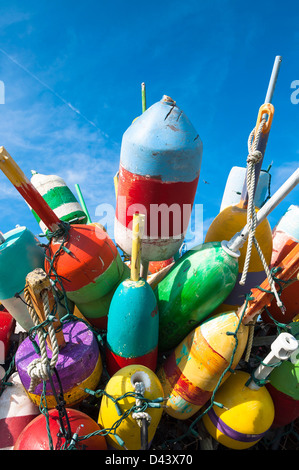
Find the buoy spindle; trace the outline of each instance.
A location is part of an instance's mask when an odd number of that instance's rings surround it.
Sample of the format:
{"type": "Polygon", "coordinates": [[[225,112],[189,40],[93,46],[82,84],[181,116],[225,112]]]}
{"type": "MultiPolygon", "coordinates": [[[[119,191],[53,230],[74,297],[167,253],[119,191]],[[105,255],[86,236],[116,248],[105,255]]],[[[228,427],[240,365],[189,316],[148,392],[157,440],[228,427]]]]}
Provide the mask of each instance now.
{"type": "Polygon", "coordinates": [[[249,383],[248,387],[253,390],[258,390],[260,387],[256,381],[261,381],[266,379],[273,369],[273,365],[280,361],[284,361],[288,359],[298,348],[298,343],[295,337],[289,333],[284,333],[280,334],[272,344],[271,347],[271,351],[260,366],[256,370],[253,375],[253,380],[249,383]]]}
{"type": "Polygon", "coordinates": [[[81,189],[78,183],[77,185],[76,183],[75,187],[79,200],[80,203],[84,212],[85,212],[87,219],[87,223],[92,223],[92,221],[84,199],[82,193],[81,189]]]}
{"type": "Polygon", "coordinates": [[[145,215],[139,214],[134,214],[133,220],[132,239],[132,246],[131,269],[131,280],[137,282],[140,278],[141,254],[141,243],[144,231],[145,219],[145,215]]]}

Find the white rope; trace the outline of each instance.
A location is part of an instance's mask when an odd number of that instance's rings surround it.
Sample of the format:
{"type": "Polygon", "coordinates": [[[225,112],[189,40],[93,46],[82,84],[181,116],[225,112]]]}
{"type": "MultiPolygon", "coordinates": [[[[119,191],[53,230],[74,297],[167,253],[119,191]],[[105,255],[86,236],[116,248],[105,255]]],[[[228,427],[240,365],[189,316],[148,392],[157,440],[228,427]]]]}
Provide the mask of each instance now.
{"type": "MultiPolygon", "coordinates": [[[[46,347],[46,341],[42,329],[37,329],[37,333],[39,341],[40,357],[32,361],[27,368],[27,372],[31,379],[28,391],[29,393],[33,393],[37,385],[42,381],[46,381],[48,378],[48,368],[49,360],[46,347]]],[[[52,357],[50,363],[50,368],[52,372],[57,362],[59,353],[59,349],[53,323],[51,322],[48,327],[48,331],[52,347],[52,357]]],[[[28,307],[28,310],[35,326],[37,326],[41,323],[32,305],[31,298],[28,289],[25,287],[24,297],[28,307]]],[[[50,315],[50,311],[47,291],[42,293],[42,298],[44,305],[45,314],[46,318],[50,315]]]]}
{"type": "Polygon", "coordinates": [[[251,133],[248,140],[248,148],[249,154],[247,160],[247,186],[248,198],[247,219],[247,223],[249,227],[249,231],[247,248],[245,260],[241,279],[239,283],[241,285],[245,285],[246,280],[249,268],[253,244],[254,244],[263,265],[271,290],[275,296],[278,307],[283,309],[283,305],[278,295],[273,278],[271,274],[263,253],[255,236],[257,225],[257,217],[254,200],[255,190],[255,166],[263,157],[261,152],[257,150],[258,142],[266,120],[262,119],[257,132],[255,136],[255,128],[251,133]]]}
{"type": "MultiPolygon", "coordinates": [[[[148,413],[144,412],[135,412],[133,413],[132,414],[132,418],[135,419],[139,427],[142,427],[142,423],[143,419],[146,419],[148,423],[149,426],[151,422],[151,417],[148,413]]],[[[144,395],[145,389],[143,382],[136,382],[134,385],[135,389],[135,393],[137,393],[140,395],[144,395]]],[[[136,407],[139,408],[142,406],[142,399],[138,398],[136,398],[136,407]]]]}

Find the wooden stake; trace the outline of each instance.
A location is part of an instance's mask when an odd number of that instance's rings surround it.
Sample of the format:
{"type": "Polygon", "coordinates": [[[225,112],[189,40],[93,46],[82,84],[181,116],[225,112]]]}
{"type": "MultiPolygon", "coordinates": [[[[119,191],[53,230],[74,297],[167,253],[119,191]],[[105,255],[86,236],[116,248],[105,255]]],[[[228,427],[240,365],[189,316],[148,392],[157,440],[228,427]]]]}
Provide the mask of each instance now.
{"type": "Polygon", "coordinates": [[[141,253],[141,241],[143,236],[145,220],[145,216],[140,214],[134,214],[133,218],[132,241],[131,269],[131,280],[135,281],[137,282],[140,278],[141,253]]]}
{"type": "MultiPolygon", "coordinates": [[[[27,275],[26,280],[26,284],[31,298],[32,304],[42,324],[46,320],[46,316],[44,308],[43,297],[43,293],[47,291],[50,311],[52,311],[55,303],[55,301],[50,280],[44,270],[40,268],[33,271],[27,275]]],[[[65,344],[64,336],[62,330],[56,333],[56,336],[59,348],[60,349],[64,347],[66,343],[65,344]]],[[[55,329],[60,328],[61,324],[57,312],[56,315],[57,322],[55,322],[55,329]]],[[[52,345],[49,336],[47,336],[47,344],[52,351],[52,345]]]]}

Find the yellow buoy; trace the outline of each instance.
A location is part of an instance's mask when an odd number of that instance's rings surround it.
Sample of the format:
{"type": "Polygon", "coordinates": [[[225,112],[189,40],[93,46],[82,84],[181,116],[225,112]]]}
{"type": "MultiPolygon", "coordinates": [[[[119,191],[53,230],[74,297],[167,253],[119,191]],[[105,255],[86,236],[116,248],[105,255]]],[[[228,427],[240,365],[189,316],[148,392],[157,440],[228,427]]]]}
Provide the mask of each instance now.
{"type": "MultiPolygon", "coordinates": [[[[111,395],[114,399],[121,397],[129,392],[135,392],[135,387],[138,382],[144,384],[144,391],[143,395],[146,399],[155,400],[159,398],[163,398],[163,389],[155,373],[148,368],[140,365],[132,365],[123,368],[111,377],[105,389],[105,394],[102,398],[98,420],[98,423],[104,428],[110,428],[122,418],[119,413],[119,409],[123,413],[131,409],[136,400],[134,396],[128,396],[121,398],[118,402],[118,410],[114,403],[107,395],[111,395]]],[[[116,434],[124,443],[126,449],[131,450],[141,450],[141,437],[140,428],[134,416],[131,412],[121,423],[116,429],[116,434]]],[[[160,407],[148,408],[146,411],[150,417],[150,422],[148,426],[148,442],[150,444],[154,436],[162,415],[163,409],[160,407]]],[[[118,438],[110,432],[106,437],[108,445],[117,450],[125,449],[120,445],[118,438]]]]}
{"type": "Polygon", "coordinates": [[[233,449],[246,449],[251,447],[257,443],[262,438],[272,425],[274,418],[274,406],[270,395],[266,388],[262,387],[257,390],[252,390],[246,386],[246,382],[250,379],[250,374],[242,371],[237,371],[222,385],[215,395],[215,401],[222,404],[225,408],[221,408],[214,405],[203,418],[203,422],[207,430],[215,440],[227,447],[233,449]]]}
{"type": "MultiPolygon", "coordinates": [[[[217,315],[210,319],[194,330],[177,346],[157,372],[158,377],[164,390],[164,396],[169,397],[166,406],[166,413],[177,419],[184,420],[189,419],[202,407],[206,404],[211,397],[222,375],[229,366],[235,347],[232,369],[238,365],[246,346],[248,335],[248,328],[241,323],[235,311],[217,315]],[[236,334],[238,342],[236,347],[236,339],[232,333],[236,334]]],[[[223,378],[222,383],[229,377],[230,373],[228,370],[223,378]]]]}

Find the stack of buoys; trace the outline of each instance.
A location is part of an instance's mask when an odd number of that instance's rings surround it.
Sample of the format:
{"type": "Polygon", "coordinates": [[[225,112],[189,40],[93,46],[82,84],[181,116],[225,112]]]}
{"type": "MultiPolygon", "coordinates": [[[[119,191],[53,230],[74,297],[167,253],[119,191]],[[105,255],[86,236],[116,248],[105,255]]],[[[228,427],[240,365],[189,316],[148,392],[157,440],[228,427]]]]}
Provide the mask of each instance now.
{"type": "MultiPolygon", "coordinates": [[[[292,249],[299,241],[299,205],[291,205],[277,224],[273,231],[273,251],[270,268],[276,268],[280,262],[292,249]]],[[[279,322],[286,323],[290,323],[299,312],[299,298],[298,294],[299,286],[299,280],[295,280],[283,290],[280,297],[285,309],[284,314],[274,300],[267,308],[271,316],[269,316],[266,310],[262,313],[263,320],[268,323],[273,323],[272,318],[279,322]]]]}
{"type": "Polygon", "coordinates": [[[44,263],[44,250],[38,246],[38,239],[25,227],[18,227],[4,234],[5,241],[0,244],[0,301],[6,309],[23,329],[27,331],[34,326],[24,301],[23,291],[27,274],[34,269],[43,267],[44,263]]]}
{"type": "Polygon", "coordinates": [[[114,235],[116,242],[121,249],[127,254],[131,255],[132,233],[132,221],[134,213],[138,212],[146,215],[145,235],[142,248],[142,260],[146,262],[168,260],[177,253],[183,242],[187,231],[198,183],[201,166],[202,154],[202,143],[197,132],[185,114],[170,97],[164,96],[162,100],[156,103],[148,109],[128,128],[123,137],[121,150],[114,235]]]}
{"type": "MultiPolygon", "coordinates": [[[[74,195],[63,179],[59,176],[55,175],[44,175],[32,170],[32,175],[31,182],[47,203],[52,209],[60,220],[67,222],[70,222],[76,220],[76,223],[85,224],[88,218],[74,195]]],[[[33,214],[40,226],[44,234],[48,233],[48,229],[36,212],[32,210],[33,214]]]]}

